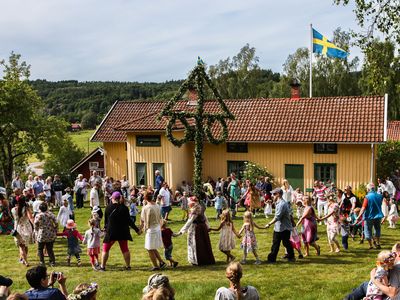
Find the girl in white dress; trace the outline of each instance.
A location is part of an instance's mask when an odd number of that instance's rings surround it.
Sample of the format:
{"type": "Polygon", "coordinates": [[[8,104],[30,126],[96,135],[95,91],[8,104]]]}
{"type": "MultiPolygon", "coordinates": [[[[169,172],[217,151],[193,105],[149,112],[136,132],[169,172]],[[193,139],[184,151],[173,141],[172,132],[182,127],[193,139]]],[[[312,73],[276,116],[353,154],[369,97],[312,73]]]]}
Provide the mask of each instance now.
{"type": "Polygon", "coordinates": [[[65,229],[67,222],[70,219],[71,211],[68,206],[68,200],[64,200],[63,202],[63,206],[61,206],[59,212],[57,216],[57,222],[65,229]]]}
{"type": "Polygon", "coordinates": [[[225,209],[222,213],[220,219],[221,217],[221,222],[218,228],[216,229],[209,228],[209,231],[220,231],[219,250],[224,253],[227,257],[226,261],[229,262],[233,261],[236,258],[230,253],[235,247],[235,239],[234,235],[240,239],[240,236],[235,229],[232,220],[229,209],[225,209]]]}

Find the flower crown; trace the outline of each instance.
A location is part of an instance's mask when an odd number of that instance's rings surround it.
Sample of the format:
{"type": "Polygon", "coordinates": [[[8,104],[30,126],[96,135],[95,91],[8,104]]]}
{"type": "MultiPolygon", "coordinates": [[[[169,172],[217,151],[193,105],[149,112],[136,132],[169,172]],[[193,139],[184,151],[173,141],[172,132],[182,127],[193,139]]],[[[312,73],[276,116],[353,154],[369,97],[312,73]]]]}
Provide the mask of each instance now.
{"type": "Polygon", "coordinates": [[[98,284],[96,283],[91,283],[89,287],[82,291],[78,294],[70,294],[67,299],[70,300],[79,300],[84,298],[90,294],[98,290],[98,284]]]}

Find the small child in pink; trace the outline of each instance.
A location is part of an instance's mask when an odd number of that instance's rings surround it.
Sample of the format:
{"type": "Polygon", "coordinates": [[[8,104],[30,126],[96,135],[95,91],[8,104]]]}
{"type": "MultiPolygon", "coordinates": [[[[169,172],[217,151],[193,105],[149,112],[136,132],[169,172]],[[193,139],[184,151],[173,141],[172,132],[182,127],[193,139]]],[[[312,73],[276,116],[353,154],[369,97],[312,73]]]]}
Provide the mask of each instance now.
{"type": "Polygon", "coordinates": [[[99,267],[99,261],[98,257],[100,253],[100,238],[104,236],[104,234],[100,229],[96,227],[97,223],[97,220],[92,218],[88,222],[89,227],[90,225],[90,229],[86,231],[84,236],[83,243],[87,245],[87,254],[89,255],[91,264],[93,269],[93,270],[97,271],[99,267]]]}

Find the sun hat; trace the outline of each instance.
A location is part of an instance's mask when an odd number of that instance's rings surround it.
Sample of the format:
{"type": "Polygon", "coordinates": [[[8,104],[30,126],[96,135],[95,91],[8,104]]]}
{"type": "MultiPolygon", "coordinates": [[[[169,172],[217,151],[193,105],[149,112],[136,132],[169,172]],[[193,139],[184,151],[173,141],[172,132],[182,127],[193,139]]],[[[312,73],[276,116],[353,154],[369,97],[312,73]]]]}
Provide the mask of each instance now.
{"type": "Polygon", "coordinates": [[[66,228],[69,229],[76,228],[76,222],[75,224],[74,220],[70,219],[67,221],[66,228]]]}

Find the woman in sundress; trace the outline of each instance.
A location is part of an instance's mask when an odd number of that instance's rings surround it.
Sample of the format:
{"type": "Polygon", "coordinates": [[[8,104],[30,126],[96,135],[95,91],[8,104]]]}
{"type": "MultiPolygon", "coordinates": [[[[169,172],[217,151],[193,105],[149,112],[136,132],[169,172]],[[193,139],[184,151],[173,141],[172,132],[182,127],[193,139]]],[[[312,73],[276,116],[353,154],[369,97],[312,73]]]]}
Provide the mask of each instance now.
{"type": "Polygon", "coordinates": [[[320,255],[320,246],[316,245],[317,235],[317,224],[315,211],[311,204],[312,200],[310,196],[306,195],[303,198],[304,211],[302,217],[298,220],[297,226],[302,224],[302,237],[305,248],[305,256],[309,256],[309,249],[310,245],[316,249],[317,255],[320,255]]]}
{"type": "Polygon", "coordinates": [[[16,244],[19,249],[20,258],[20,262],[26,266],[29,266],[28,259],[27,260],[28,252],[28,246],[33,243],[33,226],[32,228],[33,220],[33,216],[28,204],[26,202],[26,198],[23,196],[19,196],[16,198],[17,202],[16,205],[11,212],[14,219],[14,239],[16,244]]]}

